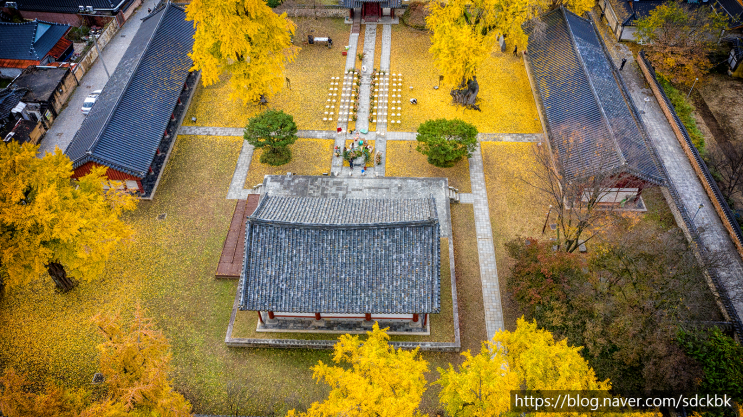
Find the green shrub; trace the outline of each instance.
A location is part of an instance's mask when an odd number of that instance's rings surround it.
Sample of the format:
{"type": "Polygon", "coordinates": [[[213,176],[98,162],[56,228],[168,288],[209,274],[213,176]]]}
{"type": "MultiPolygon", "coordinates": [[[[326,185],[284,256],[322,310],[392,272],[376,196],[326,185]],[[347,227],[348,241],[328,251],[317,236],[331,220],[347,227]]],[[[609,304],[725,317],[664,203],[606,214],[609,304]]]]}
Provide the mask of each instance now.
{"type": "Polygon", "coordinates": [[[266,0],[269,7],[273,8],[277,7],[283,3],[283,0],[266,0]]]}
{"type": "Polygon", "coordinates": [[[260,158],[260,162],[275,166],[282,165],[289,162],[291,158],[291,153],[288,147],[296,141],[297,128],[292,116],[281,111],[273,110],[268,110],[251,118],[244,131],[244,139],[256,148],[263,148],[263,153],[260,158]]]}
{"type": "Polygon", "coordinates": [[[428,162],[436,167],[452,167],[464,157],[470,157],[476,146],[478,132],[476,127],[458,119],[450,120],[438,119],[427,121],[420,125],[417,132],[417,151],[427,156],[428,162]]]}
{"type": "Polygon", "coordinates": [[[687,100],[685,95],[674,87],[670,82],[660,76],[658,79],[663,89],[674,107],[679,118],[686,128],[692,142],[702,157],[706,159],[705,139],[702,133],[699,129],[693,116],[693,112],[695,111],[695,107],[687,100]]]}
{"type": "MultiPolygon", "coordinates": [[[[693,332],[680,331],[677,336],[677,341],[684,351],[702,365],[704,373],[704,377],[699,386],[700,392],[722,395],[726,394],[739,404],[743,401],[743,347],[730,337],[726,336],[719,328],[714,327],[708,330],[693,332]]],[[[702,414],[707,416],[732,415],[729,409],[727,413],[708,411],[702,414]]]]}

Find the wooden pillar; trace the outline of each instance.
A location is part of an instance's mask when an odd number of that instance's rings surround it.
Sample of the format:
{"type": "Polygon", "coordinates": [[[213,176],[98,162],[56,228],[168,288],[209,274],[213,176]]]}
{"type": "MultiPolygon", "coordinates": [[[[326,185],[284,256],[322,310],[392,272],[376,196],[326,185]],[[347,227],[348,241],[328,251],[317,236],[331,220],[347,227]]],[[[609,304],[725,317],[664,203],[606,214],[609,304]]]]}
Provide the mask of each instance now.
{"type": "Polygon", "coordinates": [[[274,319],[275,317],[275,315],[273,311],[268,311],[268,315],[269,319],[274,319]]]}
{"type": "Polygon", "coordinates": [[[643,180],[642,182],[639,182],[638,188],[638,192],[634,200],[632,201],[637,202],[641,196],[641,194],[645,184],[643,180]]]}
{"type": "Polygon", "coordinates": [[[352,20],[354,16],[354,10],[355,9],[351,8],[349,10],[349,16],[352,20]]]}
{"type": "Polygon", "coordinates": [[[365,313],[365,319],[366,321],[370,321],[372,320],[371,313],[365,313]]]}
{"type": "Polygon", "coordinates": [[[263,319],[262,315],[260,311],[257,311],[260,323],[262,324],[266,324],[265,323],[263,319]]]}
{"type": "Polygon", "coordinates": [[[425,327],[427,325],[428,313],[425,313],[424,316],[423,327],[425,327]]]}
{"type": "Polygon", "coordinates": [[[320,313],[318,312],[316,312],[315,315],[315,320],[321,320],[321,318],[322,318],[320,313]]]}
{"type": "Polygon", "coordinates": [[[391,14],[390,16],[393,20],[395,17],[395,9],[393,8],[391,8],[391,14]]]}
{"type": "Polygon", "coordinates": [[[419,315],[418,313],[414,313],[413,316],[412,321],[417,323],[419,320],[419,315]]]}
{"type": "Polygon", "coordinates": [[[136,180],[140,192],[144,192],[144,189],[142,185],[141,180],[137,179],[139,180],[136,180]]]}

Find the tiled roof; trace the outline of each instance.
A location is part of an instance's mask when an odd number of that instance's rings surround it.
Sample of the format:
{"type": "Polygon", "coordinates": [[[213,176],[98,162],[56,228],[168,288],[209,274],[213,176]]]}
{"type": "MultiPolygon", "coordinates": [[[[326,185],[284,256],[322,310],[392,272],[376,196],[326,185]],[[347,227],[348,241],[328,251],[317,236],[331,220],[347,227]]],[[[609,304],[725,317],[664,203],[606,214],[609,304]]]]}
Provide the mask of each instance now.
{"type": "Polygon", "coordinates": [[[192,23],[185,21],[185,10],[169,3],[145,18],[116,69],[66,151],[75,168],[92,161],[140,178],[145,176],[153,160],[193,61],[187,55],[192,50],[194,29],[192,23]]]}
{"type": "Polygon", "coordinates": [[[602,173],[606,174],[624,172],[650,182],[659,184],[663,181],[643,133],[616,80],[609,61],[591,22],[561,8],[544,15],[542,19],[546,27],[544,36],[530,36],[528,52],[531,64],[531,69],[546,120],[548,134],[553,150],[557,152],[563,174],[569,178],[579,179],[602,173]]]}
{"type": "Polygon", "coordinates": [[[60,83],[70,71],[68,68],[47,68],[29,67],[22,72],[14,81],[11,87],[23,88],[28,89],[28,93],[22,98],[27,102],[45,102],[49,101],[60,83]]]}
{"type": "Polygon", "coordinates": [[[8,117],[13,109],[21,100],[28,90],[24,89],[15,89],[7,88],[0,91],[0,119],[4,119],[8,117]]]}
{"type": "Polygon", "coordinates": [[[46,22],[35,20],[36,21],[21,23],[14,23],[0,22],[0,59],[41,61],[66,33],[72,26],[46,22]]]}
{"type": "Polygon", "coordinates": [[[631,9],[630,2],[626,0],[607,0],[611,5],[612,9],[620,23],[624,22],[633,14],[633,10],[631,9]]]}
{"type": "Polygon", "coordinates": [[[265,194],[256,210],[247,222],[245,260],[240,308],[246,310],[315,313],[385,313],[389,314],[416,313],[436,313],[440,311],[440,245],[439,225],[434,199],[332,199],[305,197],[273,197],[265,194]]]}
{"type": "Polygon", "coordinates": [[[730,22],[729,23],[731,27],[738,27],[742,24],[743,16],[743,5],[736,0],[717,0],[716,3],[728,14],[730,22]]]}
{"type": "MultiPolygon", "coordinates": [[[[62,13],[78,13],[79,5],[90,6],[97,10],[104,9],[112,9],[117,10],[124,4],[131,2],[131,0],[87,0],[83,1],[77,0],[15,0],[19,10],[43,12],[62,13]]],[[[4,2],[0,0],[0,4],[4,2]]]]}

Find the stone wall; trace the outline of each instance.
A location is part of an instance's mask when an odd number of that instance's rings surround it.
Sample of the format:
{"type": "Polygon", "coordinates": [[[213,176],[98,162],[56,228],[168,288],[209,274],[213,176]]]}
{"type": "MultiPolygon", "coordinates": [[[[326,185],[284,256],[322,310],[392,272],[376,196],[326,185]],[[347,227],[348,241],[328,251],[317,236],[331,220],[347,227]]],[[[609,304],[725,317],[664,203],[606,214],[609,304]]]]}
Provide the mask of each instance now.
{"type": "MultiPolygon", "coordinates": [[[[98,57],[98,51],[94,44],[80,59],[75,70],[75,75],[79,81],[87,71],[92,67],[98,57]]],[[[97,41],[98,45],[101,50],[108,44],[118,31],[120,27],[118,21],[115,19],[111,19],[103,32],[99,37],[97,41]]]]}
{"type": "Polygon", "coordinates": [[[739,254],[743,257],[743,245],[736,232],[737,225],[731,223],[729,214],[723,204],[717,196],[705,173],[706,167],[702,167],[695,153],[692,149],[676,119],[673,111],[668,104],[664,92],[662,92],[653,74],[641,56],[637,61],[641,70],[670,125],[679,143],[690,162],[723,224],[730,236],[739,254]]]}

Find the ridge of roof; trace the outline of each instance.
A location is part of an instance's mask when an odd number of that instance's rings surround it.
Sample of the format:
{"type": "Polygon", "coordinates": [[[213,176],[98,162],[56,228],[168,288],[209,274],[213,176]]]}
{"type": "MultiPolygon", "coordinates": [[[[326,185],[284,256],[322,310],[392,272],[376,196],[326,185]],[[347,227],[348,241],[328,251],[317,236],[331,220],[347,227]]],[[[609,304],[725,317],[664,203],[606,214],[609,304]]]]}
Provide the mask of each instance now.
{"type": "Polygon", "coordinates": [[[592,26],[591,22],[567,10],[562,6],[559,7],[562,12],[564,17],[564,21],[567,26],[571,44],[576,53],[580,66],[584,73],[588,82],[591,91],[602,116],[602,120],[608,131],[615,150],[620,160],[622,166],[627,165],[627,161],[617,141],[614,131],[609,122],[604,109],[599,99],[592,79],[586,68],[584,60],[575,40],[575,35],[572,27],[567,17],[568,12],[577,18],[584,20],[592,26]]]}
{"type": "MultiPolygon", "coordinates": [[[[166,6],[162,8],[162,12],[160,14],[160,20],[158,21],[149,37],[145,46],[137,59],[137,63],[133,68],[124,86],[121,90],[114,105],[110,108],[106,119],[101,128],[97,133],[95,138],[84,154],[87,155],[92,155],[92,153],[109,124],[114,113],[121,101],[127,89],[133,80],[144,58],[158,29],[162,23],[162,22],[170,3],[169,1],[166,6]]],[[[131,171],[135,171],[135,169],[131,167],[125,167],[131,171]]],[[[86,157],[81,159],[87,159],[86,157]]]]}

